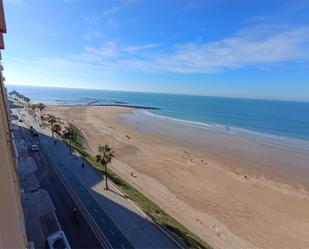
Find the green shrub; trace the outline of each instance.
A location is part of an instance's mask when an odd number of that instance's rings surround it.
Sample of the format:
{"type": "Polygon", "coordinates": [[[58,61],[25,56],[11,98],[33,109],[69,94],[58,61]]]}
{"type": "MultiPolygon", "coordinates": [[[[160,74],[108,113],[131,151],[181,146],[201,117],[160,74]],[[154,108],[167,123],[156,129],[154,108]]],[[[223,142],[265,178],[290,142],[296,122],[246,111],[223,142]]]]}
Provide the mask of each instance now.
{"type": "MultiPolygon", "coordinates": [[[[170,231],[170,232],[178,241],[182,241],[187,247],[191,248],[206,249],[210,249],[211,247],[188,229],[170,216],[162,209],[122,178],[109,168],[107,172],[108,178],[115,184],[117,185],[121,192],[133,201],[150,217],[158,224],[170,231]]],[[[91,165],[98,170],[104,174],[103,170],[102,165],[96,162],[95,158],[82,148],[76,145],[73,146],[84,159],[91,165]]]]}

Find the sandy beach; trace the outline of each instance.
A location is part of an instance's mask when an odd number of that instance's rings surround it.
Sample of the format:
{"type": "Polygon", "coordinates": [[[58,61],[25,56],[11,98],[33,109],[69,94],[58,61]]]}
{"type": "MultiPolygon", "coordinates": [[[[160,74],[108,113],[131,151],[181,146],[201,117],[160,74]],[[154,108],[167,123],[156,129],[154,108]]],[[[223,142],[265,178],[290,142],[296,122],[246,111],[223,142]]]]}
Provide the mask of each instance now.
{"type": "Polygon", "coordinates": [[[309,169],[306,162],[309,162],[309,152],[296,147],[287,147],[263,140],[259,141],[244,137],[236,138],[232,136],[189,128],[187,130],[180,126],[151,118],[139,121],[137,116],[131,116],[132,108],[99,106],[60,106],[52,105],[47,107],[45,111],[73,124],[80,128],[85,139],[84,145],[93,155],[97,154],[98,146],[107,143],[114,149],[116,155],[111,166],[116,172],[137,188],[167,212],[215,248],[309,248],[309,196],[308,192],[309,182],[309,169]]]}

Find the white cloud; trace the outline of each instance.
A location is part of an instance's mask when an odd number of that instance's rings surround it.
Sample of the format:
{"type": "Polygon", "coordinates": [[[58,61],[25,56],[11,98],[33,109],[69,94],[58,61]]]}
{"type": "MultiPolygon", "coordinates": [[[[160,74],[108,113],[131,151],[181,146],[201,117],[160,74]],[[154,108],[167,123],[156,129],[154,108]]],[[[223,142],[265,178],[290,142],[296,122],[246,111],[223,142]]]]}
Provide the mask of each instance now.
{"type": "Polygon", "coordinates": [[[106,58],[117,57],[119,56],[121,51],[119,49],[116,43],[112,42],[106,42],[102,47],[98,48],[87,46],[84,47],[85,52],[89,54],[90,55],[99,56],[97,57],[106,58]]]}
{"type": "Polygon", "coordinates": [[[160,54],[154,57],[146,59],[142,61],[127,61],[131,67],[136,64],[138,68],[142,65],[150,70],[184,73],[209,73],[224,69],[232,68],[236,68],[253,65],[262,65],[290,61],[299,60],[308,58],[309,52],[308,48],[309,42],[309,28],[290,29],[272,33],[265,29],[252,31],[253,30],[244,31],[233,37],[223,39],[219,41],[199,44],[191,43],[177,45],[172,53],[160,54]]]}
{"type": "MultiPolygon", "coordinates": [[[[252,66],[268,66],[285,62],[302,62],[307,63],[309,56],[309,27],[278,27],[256,26],[243,30],[230,37],[216,41],[201,43],[190,43],[178,44],[170,48],[164,50],[159,46],[153,43],[136,45],[120,45],[113,41],[104,43],[101,47],[84,46],[84,50],[81,54],[68,58],[56,59],[55,61],[61,61],[62,66],[66,66],[65,61],[70,66],[77,64],[86,70],[95,70],[96,73],[107,73],[127,70],[139,72],[151,72],[194,73],[216,73],[224,70],[252,66]]],[[[48,63],[54,63],[51,59],[48,63]]]]}
{"type": "Polygon", "coordinates": [[[88,29],[86,33],[84,34],[83,38],[88,41],[94,40],[95,39],[99,39],[103,37],[104,35],[101,31],[93,28],[89,28],[91,29],[88,29]]]}
{"type": "Polygon", "coordinates": [[[113,14],[119,11],[119,7],[117,6],[115,6],[111,8],[104,11],[100,14],[100,17],[105,17],[113,14]]]}
{"type": "MultiPolygon", "coordinates": [[[[108,9],[103,10],[96,14],[91,16],[85,17],[85,19],[89,24],[94,25],[92,24],[97,24],[101,19],[105,18],[109,18],[114,14],[118,12],[121,8],[120,6],[114,6],[108,9]]],[[[15,1],[17,0],[13,0],[15,1]]]]}
{"type": "Polygon", "coordinates": [[[130,54],[135,54],[141,51],[143,51],[155,48],[159,45],[152,43],[148,43],[150,44],[145,44],[137,46],[128,46],[123,49],[123,51],[124,51],[130,54]]]}
{"type": "Polygon", "coordinates": [[[202,43],[190,43],[178,44],[168,52],[155,52],[156,44],[148,44],[137,46],[128,46],[120,48],[114,43],[111,44],[107,43],[100,49],[86,47],[85,51],[90,54],[100,56],[102,60],[108,57],[112,57],[115,59],[111,63],[125,66],[128,69],[140,71],[168,72],[185,73],[213,73],[221,70],[256,65],[268,65],[282,62],[303,60],[309,57],[309,27],[292,28],[290,27],[271,27],[255,26],[237,33],[234,36],[217,41],[202,43]],[[144,50],[151,50],[154,49],[152,53],[144,55],[144,50]],[[129,57],[125,54],[133,54],[137,57],[129,57]]]}
{"type": "Polygon", "coordinates": [[[127,55],[141,55],[141,53],[151,50],[157,47],[157,45],[153,43],[144,44],[140,45],[132,46],[120,46],[115,42],[109,41],[111,42],[105,42],[100,48],[96,48],[89,46],[85,46],[84,49],[87,55],[99,57],[102,59],[108,58],[112,58],[116,60],[120,58],[126,58],[127,55]]]}

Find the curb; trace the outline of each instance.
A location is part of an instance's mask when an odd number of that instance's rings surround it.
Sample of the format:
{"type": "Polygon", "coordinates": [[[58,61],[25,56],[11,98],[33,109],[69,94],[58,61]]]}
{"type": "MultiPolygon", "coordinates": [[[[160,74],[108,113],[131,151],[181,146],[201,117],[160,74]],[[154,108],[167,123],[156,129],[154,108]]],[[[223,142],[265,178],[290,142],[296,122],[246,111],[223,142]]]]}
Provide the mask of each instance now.
{"type": "MultiPolygon", "coordinates": [[[[83,214],[85,218],[85,219],[96,235],[98,239],[103,247],[104,248],[113,248],[106,237],[104,235],[100,230],[98,225],[97,225],[95,221],[89,213],[82,202],[77,195],[71,188],[62,175],[56,168],[51,165],[53,167],[51,167],[63,184],[65,188],[72,198],[83,214]]],[[[49,156],[46,155],[46,149],[44,145],[43,147],[42,145],[44,153],[43,151],[44,156],[48,158],[48,163],[51,164],[49,156]]]]}
{"type": "Polygon", "coordinates": [[[187,247],[185,247],[182,245],[171,235],[159,224],[157,223],[149,216],[139,207],[129,198],[126,198],[126,194],[125,196],[115,185],[111,180],[109,180],[110,184],[116,189],[119,194],[120,194],[125,198],[138,210],[149,220],[163,233],[170,239],[172,240],[174,244],[176,244],[179,248],[183,249],[187,249],[187,247]]]}

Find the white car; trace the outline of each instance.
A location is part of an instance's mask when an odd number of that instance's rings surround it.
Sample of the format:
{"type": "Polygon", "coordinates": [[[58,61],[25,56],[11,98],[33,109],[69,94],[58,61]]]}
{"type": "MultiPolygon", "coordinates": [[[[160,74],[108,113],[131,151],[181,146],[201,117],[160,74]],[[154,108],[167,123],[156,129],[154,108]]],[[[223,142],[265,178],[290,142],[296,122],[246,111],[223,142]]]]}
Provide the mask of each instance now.
{"type": "Polygon", "coordinates": [[[34,144],[32,144],[31,147],[31,151],[34,152],[39,151],[39,149],[38,145],[34,144]]]}
{"type": "Polygon", "coordinates": [[[54,233],[47,238],[47,242],[50,249],[71,249],[65,235],[63,231],[58,231],[54,233]]]}

